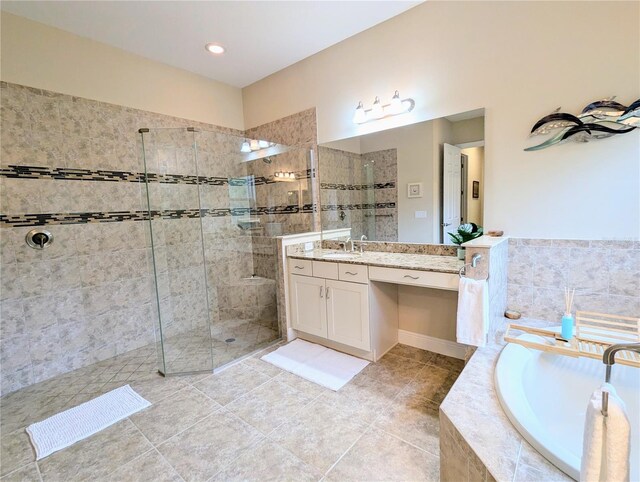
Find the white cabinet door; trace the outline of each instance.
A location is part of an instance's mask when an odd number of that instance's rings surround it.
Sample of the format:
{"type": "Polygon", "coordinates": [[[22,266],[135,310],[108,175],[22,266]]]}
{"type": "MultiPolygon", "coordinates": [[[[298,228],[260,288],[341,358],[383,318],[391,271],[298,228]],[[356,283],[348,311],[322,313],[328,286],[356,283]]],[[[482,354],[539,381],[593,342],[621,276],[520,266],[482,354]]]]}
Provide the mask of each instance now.
{"type": "Polygon", "coordinates": [[[328,332],[328,339],[364,350],[370,350],[369,312],[368,293],[368,285],[330,280],[326,280],[326,296],[328,332]]]}
{"type": "Polygon", "coordinates": [[[292,325],[295,329],[311,334],[327,338],[327,327],[325,295],[325,280],[320,278],[315,278],[307,276],[291,275],[291,291],[292,325]]]}

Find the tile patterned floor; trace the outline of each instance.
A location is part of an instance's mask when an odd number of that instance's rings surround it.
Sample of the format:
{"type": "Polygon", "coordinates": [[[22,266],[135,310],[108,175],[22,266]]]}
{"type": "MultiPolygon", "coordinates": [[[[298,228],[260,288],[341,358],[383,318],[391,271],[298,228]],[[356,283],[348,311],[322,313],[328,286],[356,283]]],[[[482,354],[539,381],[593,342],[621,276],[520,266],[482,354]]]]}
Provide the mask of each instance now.
{"type": "Polygon", "coordinates": [[[338,392],[333,392],[261,361],[260,356],[276,347],[271,347],[217,374],[162,378],[155,373],[155,352],[147,348],[79,370],[8,395],[0,399],[0,476],[0,481],[189,481],[279,480],[310,481],[439,480],[438,407],[462,369],[461,361],[399,344],[377,364],[371,364],[338,392]],[[154,405],[93,436],[37,462],[23,427],[127,383],[154,405]]]}
{"type": "Polygon", "coordinates": [[[217,322],[206,328],[194,329],[187,332],[165,338],[163,343],[166,363],[166,373],[174,373],[209,370],[213,367],[219,367],[245,356],[272,343],[280,338],[276,320],[262,319],[252,320],[238,319],[217,322]]]}

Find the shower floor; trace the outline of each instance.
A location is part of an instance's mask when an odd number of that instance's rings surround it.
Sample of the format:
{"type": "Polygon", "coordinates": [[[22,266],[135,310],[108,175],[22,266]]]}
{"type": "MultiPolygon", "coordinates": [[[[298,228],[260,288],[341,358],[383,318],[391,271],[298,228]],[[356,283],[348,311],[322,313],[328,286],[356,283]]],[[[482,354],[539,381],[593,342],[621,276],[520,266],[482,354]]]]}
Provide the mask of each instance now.
{"type": "Polygon", "coordinates": [[[188,332],[166,338],[163,341],[165,360],[166,374],[203,371],[222,366],[257,350],[262,348],[280,338],[276,320],[246,320],[240,319],[216,322],[211,328],[211,337],[206,328],[192,330],[188,332]]]}

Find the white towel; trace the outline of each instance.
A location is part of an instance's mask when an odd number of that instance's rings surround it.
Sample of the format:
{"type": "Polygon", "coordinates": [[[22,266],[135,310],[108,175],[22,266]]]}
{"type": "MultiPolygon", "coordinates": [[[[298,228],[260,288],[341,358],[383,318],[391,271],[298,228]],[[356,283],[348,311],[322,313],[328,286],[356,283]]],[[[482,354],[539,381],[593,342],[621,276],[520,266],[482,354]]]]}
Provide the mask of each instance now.
{"type": "Polygon", "coordinates": [[[486,280],[477,280],[465,277],[461,277],[459,283],[456,334],[457,342],[481,347],[485,346],[486,342],[489,325],[489,310],[488,287],[486,280]]]}
{"type": "Polygon", "coordinates": [[[630,425],[624,403],[618,396],[614,388],[609,384],[605,383],[602,387],[594,392],[588,404],[586,415],[580,478],[580,482],[628,482],[630,477],[630,425]],[[604,417],[601,412],[602,406],[602,391],[609,391],[608,410],[608,416],[604,417]]]}

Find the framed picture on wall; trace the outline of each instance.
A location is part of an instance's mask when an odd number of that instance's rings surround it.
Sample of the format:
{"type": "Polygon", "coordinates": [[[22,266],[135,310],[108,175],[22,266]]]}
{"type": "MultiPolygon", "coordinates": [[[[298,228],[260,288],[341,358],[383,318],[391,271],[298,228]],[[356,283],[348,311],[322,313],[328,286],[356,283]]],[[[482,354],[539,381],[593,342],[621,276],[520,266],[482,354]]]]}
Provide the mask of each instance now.
{"type": "Polygon", "coordinates": [[[473,181],[472,188],[472,195],[474,199],[478,199],[479,197],[479,181],[473,181]]]}
{"type": "Polygon", "coordinates": [[[423,197],[423,183],[408,183],[407,193],[407,197],[410,198],[419,198],[423,197]]]}

